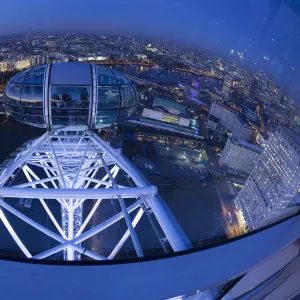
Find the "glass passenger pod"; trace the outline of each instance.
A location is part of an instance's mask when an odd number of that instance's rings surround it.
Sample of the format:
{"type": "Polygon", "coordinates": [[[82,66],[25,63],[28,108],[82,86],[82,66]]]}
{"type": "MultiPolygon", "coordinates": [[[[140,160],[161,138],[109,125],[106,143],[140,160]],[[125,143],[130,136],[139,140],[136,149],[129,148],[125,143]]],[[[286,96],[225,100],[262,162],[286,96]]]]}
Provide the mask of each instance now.
{"type": "Polygon", "coordinates": [[[95,124],[95,128],[101,128],[107,126],[113,125],[117,122],[122,121],[127,119],[131,116],[135,109],[136,103],[136,95],[134,87],[131,83],[126,77],[119,73],[113,70],[100,66],[96,66],[97,84],[97,107],[95,124]]]}
{"type": "Polygon", "coordinates": [[[45,127],[45,122],[43,114],[43,100],[44,80],[44,76],[46,65],[41,65],[22,72],[13,77],[9,83],[6,90],[5,100],[5,104],[7,112],[11,115],[17,120],[24,122],[29,123],[35,126],[41,127],[45,127]]]}
{"type": "Polygon", "coordinates": [[[57,63],[55,64],[37,66],[31,69],[23,71],[12,78],[7,87],[6,91],[5,104],[7,112],[17,120],[41,127],[49,126],[55,128],[59,128],[67,126],[76,126],[96,128],[106,127],[127,119],[133,114],[136,106],[136,92],[132,83],[123,75],[115,71],[103,66],[91,66],[90,64],[78,63],[57,63]]]}

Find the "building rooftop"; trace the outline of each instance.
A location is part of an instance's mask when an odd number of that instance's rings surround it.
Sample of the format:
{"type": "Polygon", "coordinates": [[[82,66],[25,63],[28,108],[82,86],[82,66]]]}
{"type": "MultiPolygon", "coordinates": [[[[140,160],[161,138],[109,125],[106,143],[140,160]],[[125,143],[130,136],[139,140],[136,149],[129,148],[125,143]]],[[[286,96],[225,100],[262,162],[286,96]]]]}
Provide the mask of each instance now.
{"type": "Polygon", "coordinates": [[[259,154],[264,150],[258,146],[251,144],[242,140],[237,141],[233,139],[231,139],[233,143],[234,144],[241,147],[258,153],[259,154]]]}
{"type": "Polygon", "coordinates": [[[233,109],[230,107],[222,103],[213,103],[213,105],[217,105],[227,110],[228,110],[233,113],[237,115],[238,115],[238,112],[233,109]]]}
{"type": "Polygon", "coordinates": [[[160,106],[172,108],[177,110],[182,113],[186,114],[186,106],[178,103],[174,101],[168,99],[157,97],[155,97],[153,102],[153,106],[160,106]]]}

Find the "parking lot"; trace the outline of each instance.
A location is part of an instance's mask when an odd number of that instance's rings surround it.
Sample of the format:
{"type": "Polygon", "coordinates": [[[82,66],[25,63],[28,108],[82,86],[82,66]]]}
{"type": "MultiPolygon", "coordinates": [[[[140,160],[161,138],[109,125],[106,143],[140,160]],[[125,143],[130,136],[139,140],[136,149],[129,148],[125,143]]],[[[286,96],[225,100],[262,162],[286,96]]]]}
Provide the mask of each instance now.
{"type": "Polygon", "coordinates": [[[157,168],[161,175],[168,176],[196,176],[202,179],[206,177],[208,173],[207,166],[206,154],[204,150],[187,149],[180,147],[169,147],[157,145],[155,147],[159,163],[156,164],[157,168]]]}

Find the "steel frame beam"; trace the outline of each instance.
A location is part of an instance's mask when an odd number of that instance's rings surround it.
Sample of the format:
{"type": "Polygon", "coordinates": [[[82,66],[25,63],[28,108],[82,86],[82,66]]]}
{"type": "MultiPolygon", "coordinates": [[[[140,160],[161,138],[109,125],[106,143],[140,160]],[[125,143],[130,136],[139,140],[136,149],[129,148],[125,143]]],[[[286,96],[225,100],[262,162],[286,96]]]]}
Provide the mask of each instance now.
{"type": "Polygon", "coordinates": [[[185,250],[187,246],[166,212],[156,196],[157,189],[144,179],[131,163],[91,131],[70,132],[63,130],[56,130],[26,144],[18,154],[0,174],[0,218],[14,240],[27,258],[42,259],[62,251],[65,260],[80,260],[85,255],[96,260],[113,259],[123,247],[126,241],[130,236],[138,258],[144,255],[135,229],[144,213],[145,207],[150,207],[174,251],[185,250]],[[59,245],[39,254],[32,256],[22,241],[5,215],[3,209],[7,211],[59,243],[59,245]],[[124,218],[127,228],[108,257],[82,247],[81,243],[87,239],[92,237],[124,218]],[[38,199],[41,205],[56,228],[57,233],[52,231],[26,216],[10,205],[10,198],[38,199]],[[87,227],[99,211],[103,202],[112,199],[117,199],[121,209],[107,220],[89,229],[87,227]],[[134,182],[134,186],[127,186],[117,183],[120,170],[134,182]],[[11,180],[18,174],[18,170],[22,170],[27,181],[11,185],[11,180]],[[58,216],[52,210],[52,201],[57,201],[61,206],[61,225],[59,225],[58,216]],[[83,211],[86,202],[96,200],[84,220],[83,211]],[[131,220],[130,212],[139,208],[135,217],[131,220]],[[134,203],[128,206],[127,202],[134,203]]]}

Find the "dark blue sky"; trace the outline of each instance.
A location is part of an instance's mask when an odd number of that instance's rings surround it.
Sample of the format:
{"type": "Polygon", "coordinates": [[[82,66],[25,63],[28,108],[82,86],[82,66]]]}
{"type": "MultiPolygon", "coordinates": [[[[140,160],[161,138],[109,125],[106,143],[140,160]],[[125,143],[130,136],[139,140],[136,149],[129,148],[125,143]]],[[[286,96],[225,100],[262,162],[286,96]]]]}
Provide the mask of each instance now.
{"type": "MultiPolygon", "coordinates": [[[[281,85],[286,87],[294,96],[298,96],[298,84],[300,61],[299,57],[300,41],[300,19],[296,12],[298,6],[300,12],[300,1],[296,0],[125,0],[104,1],[98,0],[53,0],[49,1],[33,0],[22,1],[16,0],[5,0],[1,4],[0,35],[30,31],[92,31],[97,32],[155,37],[210,50],[228,59],[230,49],[244,53],[244,59],[241,65],[248,66],[256,64],[254,71],[261,68],[273,74],[281,85]],[[281,3],[271,22],[265,26],[263,33],[259,33],[270,5],[277,2],[281,3]],[[268,56],[270,60],[263,60],[263,56],[268,56]]],[[[237,59],[235,53],[230,59],[237,59]]]]}
{"type": "Polygon", "coordinates": [[[23,1],[13,0],[9,1],[5,0],[1,5],[1,9],[4,13],[0,20],[0,34],[5,34],[11,32],[18,32],[22,30],[38,30],[42,29],[49,30],[99,30],[107,32],[156,36],[185,41],[195,45],[214,44],[222,35],[228,46],[236,37],[236,33],[244,29],[254,30],[256,26],[251,24],[252,19],[260,19],[259,24],[264,16],[263,11],[267,10],[267,5],[263,5],[264,0],[193,0],[130,0],[124,1],[116,0],[112,1],[90,0],[53,0],[49,1],[31,0],[23,1]]]}

